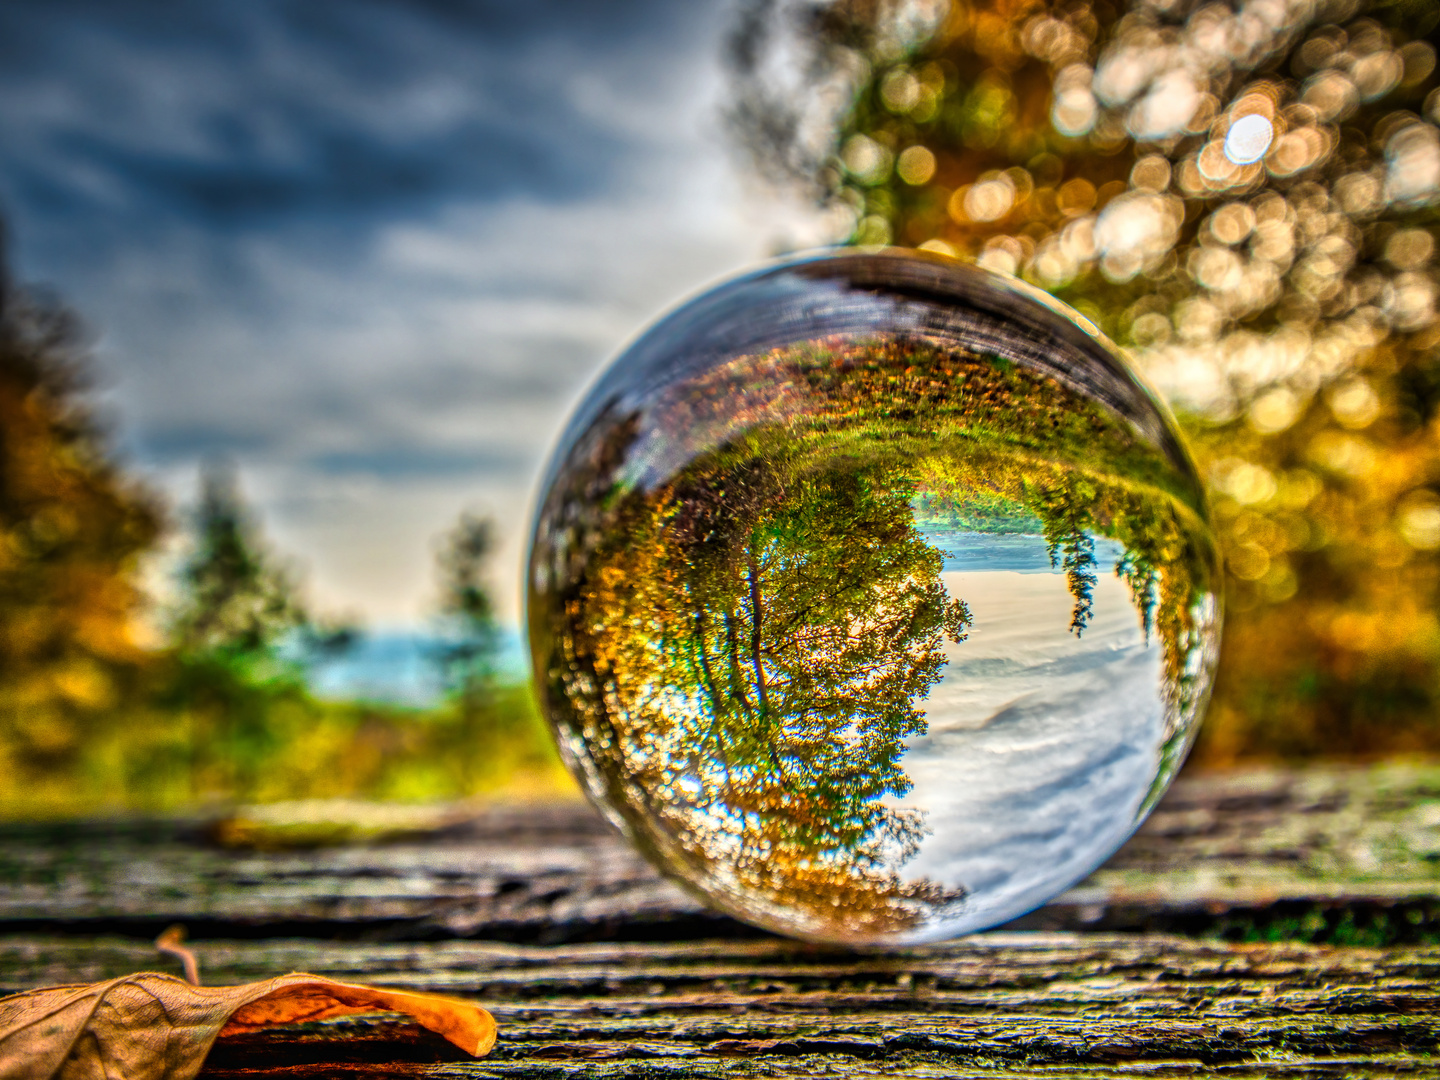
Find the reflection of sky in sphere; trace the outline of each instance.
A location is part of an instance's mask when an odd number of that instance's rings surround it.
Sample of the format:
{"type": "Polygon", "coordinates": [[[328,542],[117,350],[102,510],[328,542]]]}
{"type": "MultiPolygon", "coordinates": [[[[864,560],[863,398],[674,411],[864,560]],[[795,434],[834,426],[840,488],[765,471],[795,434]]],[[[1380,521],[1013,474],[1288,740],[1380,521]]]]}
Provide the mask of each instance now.
{"type": "Polygon", "coordinates": [[[1072,598],[1060,573],[1050,571],[1047,547],[1038,535],[986,539],[975,553],[947,559],[944,580],[948,593],[965,599],[975,618],[967,641],[947,647],[948,668],[926,703],[930,731],[912,740],[904,764],[915,786],[901,804],[924,808],[930,832],[905,873],[964,883],[971,894],[961,907],[919,933],[921,937],[946,937],[1016,917],[1083,877],[1126,839],[1155,772],[1165,729],[1160,648],[1153,634],[1147,642],[1123,584],[1109,573],[1118,546],[1097,543],[1098,575],[1094,618],[1079,638],[1067,629],[1072,598]]]}
{"type": "Polygon", "coordinates": [[[1268,119],[1258,114],[1252,114],[1237,119],[1230,127],[1224,142],[1224,155],[1233,163],[1239,165],[1251,164],[1260,160],[1269,148],[1274,138],[1274,127],[1268,119]]]}

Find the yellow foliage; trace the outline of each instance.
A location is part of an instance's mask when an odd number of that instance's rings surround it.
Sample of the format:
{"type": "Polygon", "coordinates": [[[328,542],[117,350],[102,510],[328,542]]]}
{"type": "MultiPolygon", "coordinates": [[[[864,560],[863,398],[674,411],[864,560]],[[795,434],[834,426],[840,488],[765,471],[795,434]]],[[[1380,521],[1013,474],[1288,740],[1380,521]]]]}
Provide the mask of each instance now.
{"type": "MultiPolygon", "coordinates": [[[[1211,486],[1219,537],[1227,560],[1227,631],[1212,714],[1197,752],[1202,764],[1259,756],[1360,755],[1440,749],[1440,669],[1434,613],[1440,605],[1440,279],[1435,258],[1440,188],[1440,78],[1432,41],[1440,11],[1434,4],[1289,5],[1263,26],[1236,5],[1193,3],[1111,5],[1083,0],[953,0],[927,30],[913,16],[928,7],[873,0],[836,0],[818,22],[833,70],[860,72],[850,107],[836,120],[832,155],[800,163],[834,208],[853,216],[852,242],[912,244],[1023,277],[1063,298],[1127,347],[1182,415],[1211,486]]],[[[763,78],[759,62],[741,84],[752,101],[763,78]]]]}
{"type": "Polygon", "coordinates": [[[155,538],[159,520],[150,498],[121,476],[107,459],[100,429],[78,403],[79,382],[73,329],[62,313],[38,307],[20,293],[0,291],[0,673],[0,750],[5,762],[5,786],[46,788],[50,774],[73,763],[127,686],[137,679],[148,658],[133,645],[130,629],[141,598],[135,582],[137,560],[155,538]]]}

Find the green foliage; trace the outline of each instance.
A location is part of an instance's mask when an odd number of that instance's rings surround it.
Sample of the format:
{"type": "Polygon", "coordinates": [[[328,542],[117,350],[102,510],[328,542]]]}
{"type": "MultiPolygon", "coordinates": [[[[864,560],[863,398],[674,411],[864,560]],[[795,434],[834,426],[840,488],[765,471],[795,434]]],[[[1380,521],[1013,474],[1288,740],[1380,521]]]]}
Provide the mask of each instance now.
{"type": "Polygon", "coordinates": [[[355,702],[318,701],[295,684],[275,685],[241,681],[218,688],[215,671],[169,677],[146,699],[129,702],[109,712],[66,768],[35,772],[25,786],[0,785],[0,818],[69,817],[119,811],[168,812],[218,811],[238,803],[317,798],[354,798],[424,802],[497,797],[565,796],[574,790],[557,757],[527,685],[496,686],[491,713],[481,714],[444,706],[426,711],[355,702]]]}
{"type": "Polygon", "coordinates": [[[204,477],[193,552],[180,574],[183,591],[170,621],[173,641],[132,718],[145,716],[144,736],[116,736],[110,751],[119,764],[107,798],[127,805],[169,809],[188,805],[339,796],[426,802],[505,792],[520,794],[569,788],[526,685],[499,683],[493,670],[497,630],[483,575],[491,545],[489,523],[465,515],[449,535],[437,559],[444,592],[441,605],[454,634],[441,659],[453,682],[450,699],[431,709],[317,700],[305,685],[305,652],[346,646],[347,634],[321,629],[298,596],[296,581],[269,549],[229,470],[209,469],[204,477]]]}
{"type": "Polygon", "coordinates": [[[919,496],[914,508],[917,524],[928,531],[975,532],[996,535],[1041,535],[1045,527],[1041,519],[1021,504],[990,492],[980,491],[962,500],[949,500],[944,503],[932,494],[919,496]]]}
{"type": "Polygon", "coordinates": [[[188,798],[202,800],[233,794],[244,798],[273,784],[271,775],[297,747],[297,728],[319,722],[326,709],[309,695],[298,650],[321,637],[299,596],[294,578],[269,550],[248,507],[243,503],[233,467],[212,463],[202,471],[200,501],[193,520],[193,549],[179,572],[180,594],[166,621],[169,639],[163,653],[156,657],[145,694],[132,705],[155,715],[158,728],[172,730],[172,738],[135,769],[152,776],[158,790],[173,790],[174,783],[159,778],[177,772],[188,777],[188,798]]]}

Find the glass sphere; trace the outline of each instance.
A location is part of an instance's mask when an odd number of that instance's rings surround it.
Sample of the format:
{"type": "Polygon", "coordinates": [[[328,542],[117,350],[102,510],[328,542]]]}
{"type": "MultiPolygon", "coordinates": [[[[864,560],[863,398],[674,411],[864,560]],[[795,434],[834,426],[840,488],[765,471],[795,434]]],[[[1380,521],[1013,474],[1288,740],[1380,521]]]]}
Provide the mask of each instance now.
{"type": "Polygon", "coordinates": [[[1201,483],[1168,412],[1088,319],[1026,284],[925,253],[853,251],[787,260],[724,283],[661,318],[620,355],[579,406],[551,462],[538,506],[529,561],[527,615],[536,686],[564,757],[590,798],[662,871],[735,918],[806,939],[851,943],[903,943],[938,939],[999,924],[1044,903],[1097,868],[1139,825],[1183,761],[1203,712],[1219,643],[1219,568],[1201,483]]]}

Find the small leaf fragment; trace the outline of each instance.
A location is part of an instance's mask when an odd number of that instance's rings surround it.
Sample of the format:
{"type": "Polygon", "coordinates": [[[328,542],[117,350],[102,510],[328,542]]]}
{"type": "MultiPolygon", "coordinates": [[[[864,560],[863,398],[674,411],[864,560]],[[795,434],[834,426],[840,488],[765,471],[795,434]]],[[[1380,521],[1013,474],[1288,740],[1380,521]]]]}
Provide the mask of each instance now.
{"type": "Polygon", "coordinates": [[[0,999],[0,1080],[105,1080],[122,1076],[129,1080],[189,1080],[197,1074],[217,1036],[368,1011],[399,1011],[478,1058],[495,1044],[495,1023],[487,1011],[472,1003],[446,997],[343,983],[301,972],[235,987],[199,987],[165,974],[139,973],[87,986],[50,987],[0,999]]]}
{"type": "Polygon", "coordinates": [[[193,985],[200,985],[199,963],[194,951],[184,945],[186,931],[184,925],[176,924],[163,931],[155,940],[154,944],[159,951],[176,957],[181,960],[185,979],[193,985]]]}

